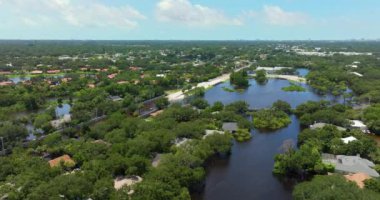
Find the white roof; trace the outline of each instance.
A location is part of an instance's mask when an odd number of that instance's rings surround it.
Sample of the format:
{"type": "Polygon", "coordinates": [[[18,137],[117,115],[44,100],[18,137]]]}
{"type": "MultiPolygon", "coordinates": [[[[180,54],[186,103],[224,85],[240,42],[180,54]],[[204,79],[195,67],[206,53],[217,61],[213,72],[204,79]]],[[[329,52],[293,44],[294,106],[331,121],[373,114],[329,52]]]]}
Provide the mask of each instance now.
{"type": "Polygon", "coordinates": [[[360,77],[363,77],[363,75],[357,72],[350,72],[350,73],[360,77]]]}
{"type": "Polygon", "coordinates": [[[367,127],[362,121],[358,120],[351,120],[351,126],[353,127],[362,128],[366,128],[367,127]]]}
{"type": "Polygon", "coordinates": [[[213,130],[206,130],[205,132],[205,136],[204,134],[203,139],[204,139],[209,136],[211,135],[218,134],[224,134],[224,132],[223,131],[213,130]]]}
{"type": "Polygon", "coordinates": [[[354,137],[352,136],[344,138],[341,138],[341,139],[345,144],[349,144],[347,143],[358,140],[354,137]]]}

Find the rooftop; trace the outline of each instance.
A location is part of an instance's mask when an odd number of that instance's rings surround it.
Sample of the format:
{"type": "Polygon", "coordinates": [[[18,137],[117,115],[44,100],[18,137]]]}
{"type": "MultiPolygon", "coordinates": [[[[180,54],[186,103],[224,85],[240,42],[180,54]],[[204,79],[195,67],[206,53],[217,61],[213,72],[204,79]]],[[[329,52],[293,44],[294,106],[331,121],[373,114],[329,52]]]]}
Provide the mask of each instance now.
{"type": "MultiPolygon", "coordinates": [[[[131,186],[142,181],[143,179],[141,177],[137,176],[131,176],[127,177],[119,177],[114,180],[114,187],[116,190],[120,190],[122,188],[126,186],[127,187],[131,186]]],[[[127,194],[132,194],[133,192],[133,190],[132,190],[127,194]]]]}
{"type": "Polygon", "coordinates": [[[374,163],[366,159],[362,158],[359,156],[334,155],[330,154],[322,154],[322,159],[324,163],[327,163],[332,164],[335,166],[335,170],[339,172],[348,173],[364,173],[369,175],[370,176],[375,177],[379,177],[379,174],[373,169],[372,169],[375,165],[374,163]]]}
{"type": "Polygon", "coordinates": [[[351,136],[350,137],[342,138],[341,139],[345,144],[349,144],[347,143],[355,141],[357,140],[355,137],[351,136]]]}
{"type": "Polygon", "coordinates": [[[59,166],[62,161],[65,164],[74,164],[75,166],[75,161],[71,159],[72,158],[68,155],[64,155],[62,156],[61,156],[49,161],[48,164],[49,162],[50,167],[55,167],[59,166]]]}
{"type": "Polygon", "coordinates": [[[346,131],[346,128],[338,126],[332,125],[334,124],[320,123],[316,123],[312,125],[310,125],[310,129],[314,129],[313,130],[318,128],[322,128],[329,125],[335,126],[339,131],[346,131]]]}
{"type": "Polygon", "coordinates": [[[225,122],[227,123],[223,123],[222,129],[225,131],[234,132],[236,132],[238,130],[238,126],[236,122],[225,122]]]}
{"type": "Polygon", "coordinates": [[[209,136],[211,135],[218,134],[223,134],[226,132],[215,130],[206,130],[205,132],[205,136],[204,134],[203,139],[204,139],[209,136]]]}

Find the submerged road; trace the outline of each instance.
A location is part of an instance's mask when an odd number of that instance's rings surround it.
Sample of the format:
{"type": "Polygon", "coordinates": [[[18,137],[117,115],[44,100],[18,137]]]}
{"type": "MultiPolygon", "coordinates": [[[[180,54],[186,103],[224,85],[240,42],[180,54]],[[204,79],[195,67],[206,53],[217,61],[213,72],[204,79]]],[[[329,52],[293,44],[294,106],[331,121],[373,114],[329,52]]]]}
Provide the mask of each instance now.
{"type": "MultiPolygon", "coordinates": [[[[209,88],[218,84],[226,81],[229,80],[231,72],[227,74],[224,74],[220,76],[213,79],[211,79],[205,82],[198,83],[197,86],[193,87],[192,89],[199,87],[209,88]]],[[[180,91],[173,93],[168,95],[167,97],[169,101],[171,103],[183,100],[185,97],[185,96],[184,92],[180,91]]],[[[235,70],[235,72],[237,72],[246,68],[250,67],[250,65],[235,70]]]]}

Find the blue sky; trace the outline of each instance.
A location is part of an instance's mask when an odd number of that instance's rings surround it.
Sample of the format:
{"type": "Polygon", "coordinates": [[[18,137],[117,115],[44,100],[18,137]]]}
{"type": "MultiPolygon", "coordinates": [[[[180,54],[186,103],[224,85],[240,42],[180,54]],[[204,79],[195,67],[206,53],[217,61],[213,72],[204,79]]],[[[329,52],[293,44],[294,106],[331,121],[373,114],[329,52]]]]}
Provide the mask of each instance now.
{"type": "Polygon", "coordinates": [[[91,39],[122,40],[152,40],[156,39],[165,40],[253,40],[257,39],[268,40],[297,40],[312,39],[316,40],[337,39],[380,39],[380,0],[374,0],[0,0],[0,39],[91,39]]]}

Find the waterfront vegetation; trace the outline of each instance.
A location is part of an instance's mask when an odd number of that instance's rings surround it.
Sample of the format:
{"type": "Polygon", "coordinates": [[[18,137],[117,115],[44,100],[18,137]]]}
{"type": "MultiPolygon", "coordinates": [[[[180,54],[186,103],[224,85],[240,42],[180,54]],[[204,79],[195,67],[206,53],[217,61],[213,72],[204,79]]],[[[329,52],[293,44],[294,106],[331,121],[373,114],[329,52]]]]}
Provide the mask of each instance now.
{"type": "Polygon", "coordinates": [[[344,200],[348,199],[366,199],[370,200],[371,199],[375,200],[380,198],[380,194],[376,191],[368,189],[362,189],[358,188],[354,182],[348,181],[341,175],[332,175],[328,176],[316,176],[310,181],[305,182],[298,184],[295,188],[293,192],[293,196],[294,200],[301,200],[324,199],[344,200]]]}
{"type": "MultiPolygon", "coordinates": [[[[253,126],[258,129],[263,130],[274,130],[282,128],[288,126],[291,122],[291,120],[287,113],[277,106],[273,106],[272,108],[268,109],[264,109],[254,112],[253,113],[253,126]]],[[[279,104],[278,102],[277,105],[279,104]]],[[[284,109],[287,110],[289,109],[284,109]]]]}
{"type": "Polygon", "coordinates": [[[372,132],[377,134],[380,135],[380,104],[375,104],[365,109],[363,113],[363,117],[364,121],[368,124],[369,128],[372,132]]]}
{"type": "Polygon", "coordinates": [[[266,71],[264,70],[257,70],[256,73],[255,79],[257,82],[257,83],[261,84],[265,84],[267,81],[268,80],[266,76],[266,71]]]}
{"type": "Polygon", "coordinates": [[[285,87],[283,87],[282,90],[288,92],[305,92],[306,90],[305,88],[299,85],[292,83],[290,84],[292,85],[285,87]]]}
{"type": "Polygon", "coordinates": [[[349,125],[348,119],[353,118],[358,115],[350,107],[340,104],[333,104],[327,101],[323,101],[317,102],[310,101],[305,103],[298,106],[295,110],[295,114],[299,117],[300,121],[303,126],[308,126],[314,124],[315,122],[319,122],[331,124],[344,127],[349,125]]]}
{"type": "Polygon", "coordinates": [[[253,137],[252,136],[248,129],[238,129],[236,133],[234,133],[234,135],[235,139],[239,142],[244,142],[249,140],[253,137]]]}
{"type": "Polygon", "coordinates": [[[249,82],[247,72],[243,70],[244,71],[235,72],[231,73],[230,78],[230,82],[237,88],[247,88],[249,86],[249,82]]]}

